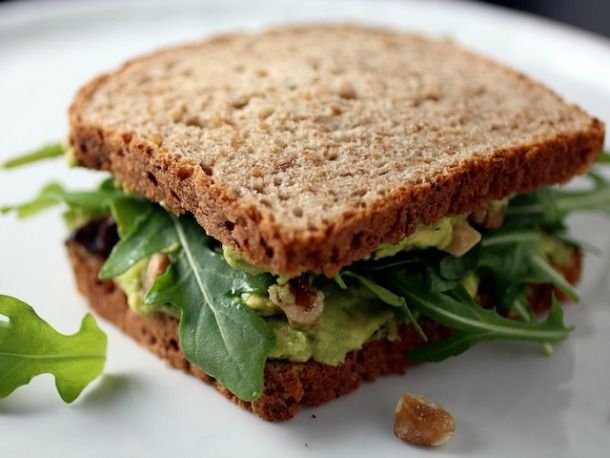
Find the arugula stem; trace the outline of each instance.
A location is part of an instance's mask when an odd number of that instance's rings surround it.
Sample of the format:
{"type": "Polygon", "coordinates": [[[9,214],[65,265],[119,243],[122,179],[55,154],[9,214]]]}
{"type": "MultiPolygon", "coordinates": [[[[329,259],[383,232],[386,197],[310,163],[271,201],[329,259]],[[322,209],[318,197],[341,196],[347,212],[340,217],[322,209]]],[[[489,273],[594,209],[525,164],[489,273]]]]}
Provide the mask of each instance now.
{"type": "MultiPolygon", "coordinates": [[[[513,304],[513,308],[525,322],[533,322],[535,319],[534,315],[530,308],[519,299],[516,299],[513,304]]],[[[543,351],[546,356],[551,356],[554,351],[553,345],[549,342],[544,342],[540,344],[543,351]]]]}
{"type": "MultiPolygon", "coordinates": [[[[596,210],[609,204],[610,200],[610,186],[597,186],[596,188],[588,191],[555,191],[553,197],[553,202],[557,210],[560,215],[565,215],[573,211],[596,210]]],[[[535,203],[527,205],[507,207],[507,216],[517,216],[541,214],[545,213],[545,207],[543,203],[535,203]]]]}
{"type": "Polygon", "coordinates": [[[515,243],[528,242],[538,242],[540,239],[540,234],[536,231],[525,230],[523,231],[515,231],[508,234],[504,234],[492,236],[484,238],[481,242],[481,246],[488,247],[496,245],[515,243]]]}
{"type": "Polygon", "coordinates": [[[538,269],[552,279],[552,283],[556,286],[572,300],[574,301],[578,301],[579,297],[578,293],[572,285],[555,269],[539,255],[535,254],[531,256],[531,261],[533,266],[538,269]]]}
{"type": "Polygon", "coordinates": [[[0,169],[10,169],[33,163],[41,160],[54,158],[62,156],[65,154],[66,148],[62,143],[57,143],[53,144],[50,144],[36,150],[8,160],[0,164],[0,169]]]}

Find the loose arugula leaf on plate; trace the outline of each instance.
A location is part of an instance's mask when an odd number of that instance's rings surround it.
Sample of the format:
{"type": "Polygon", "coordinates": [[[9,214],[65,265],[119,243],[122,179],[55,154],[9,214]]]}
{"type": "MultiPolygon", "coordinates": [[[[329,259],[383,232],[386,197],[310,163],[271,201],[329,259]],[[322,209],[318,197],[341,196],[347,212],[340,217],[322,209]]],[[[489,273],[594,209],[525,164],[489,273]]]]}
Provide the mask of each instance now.
{"type": "Polygon", "coordinates": [[[66,146],[62,143],[56,143],[47,145],[46,145],[36,150],[8,160],[0,164],[0,169],[11,169],[26,165],[43,160],[63,156],[66,152],[66,146]]]}
{"type": "Polygon", "coordinates": [[[171,218],[180,248],[170,254],[171,264],[165,274],[158,278],[146,296],[146,302],[150,304],[171,304],[182,310],[179,329],[181,348],[189,361],[202,369],[243,400],[255,400],[262,394],[264,380],[264,368],[267,357],[274,345],[274,334],[265,320],[240,301],[240,295],[245,292],[265,293],[273,281],[269,275],[254,275],[232,269],[220,254],[209,248],[210,239],[204,235],[200,226],[190,218],[171,218]]]}
{"type": "Polygon", "coordinates": [[[8,296],[0,295],[0,314],[8,318],[9,322],[0,322],[0,398],[6,397],[18,387],[29,383],[33,377],[46,373],[54,374],[57,389],[62,399],[68,403],[74,401],[88,384],[102,373],[105,364],[107,340],[105,335],[99,328],[91,315],[87,314],[82,321],[80,330],[76,334],[68,336],[59,333],[39,317],[30,306],[19,300],[8,296]]]}

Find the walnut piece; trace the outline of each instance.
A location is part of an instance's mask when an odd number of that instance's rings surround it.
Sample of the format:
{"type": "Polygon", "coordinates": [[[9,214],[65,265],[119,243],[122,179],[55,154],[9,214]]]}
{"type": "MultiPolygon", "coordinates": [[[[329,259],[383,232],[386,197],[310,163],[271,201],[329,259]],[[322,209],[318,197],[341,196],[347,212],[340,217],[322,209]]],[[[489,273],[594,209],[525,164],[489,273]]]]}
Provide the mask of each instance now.
{"type": "Polygon", "coordinates": [[[477,244],[481,241],[481,234],[465,221],[461,221],[454,224],[452,240],[449,245],[442,249],[456,257],[462,256],[477,244]]]}
{"type": "Polygon", "coordinates": [[[479,227],[483,229],[497,229],[501,227],[504,221],[505,213],[505,209],[504,207],[496,209],[488,208],[486,207],[473,211],[469,218],[470,221],[475,224],[479,227]]]}
{"type": "Polygon", "coordinates": [[[150,259],[144,273],[142,280],[142,284],[144,291],[148,291],[150,289],[157,278],[164,274],[168,267],[170,262],[168,257],[166,255],[159,253],[155,253],[150,259]]]}
{"type": "Polygon", "coordinates": [[[290,324],[299,327],[310,327],[316,324],[324,309],[324,294],[312,285],[310,279],[307,275],[301,275],[300,277],[294,278],[283,285],[273,285],[268,289],[270,301],[281,309],[285,314],[290,324]]]}
{"type": "Polygon", "coordinates": [[[433,447],[439,446],[445,444],[453,437],[455,430],[455,423],[453,418],[442,406],[419,395],[407,393],[402,396],[397,405],[395,411],[394,433],[399,438],[404,441],[414,445],[433,447]]]}

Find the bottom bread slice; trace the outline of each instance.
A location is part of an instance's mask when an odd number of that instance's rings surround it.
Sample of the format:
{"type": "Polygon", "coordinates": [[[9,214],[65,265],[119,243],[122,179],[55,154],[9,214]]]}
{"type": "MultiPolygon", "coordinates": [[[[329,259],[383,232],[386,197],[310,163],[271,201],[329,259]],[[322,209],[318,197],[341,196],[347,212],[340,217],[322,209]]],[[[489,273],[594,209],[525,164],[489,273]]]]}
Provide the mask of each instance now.
{"type": "MultiPolygon", "coordinates": [[[[292,418],[302,407],[319,405],[355,390],[363,383],[372,381],[380,375],[404,373],[407,367],[411,365],[404,355],[424,343],[410,326],[402,326],[399,331],[400,338],[394,341],[382,340],[369,341],[362,349],[348,353],[344,363],[333,366],[310,361],[305,363],[271,360],[267,362],[265,369],[265,386],[263,395],[254,402],[242,401],[201,370],[187,361],[181,351],[178,336],[178,321],[166,315],[158,314],[146,317],[135,313],[128,307],[125,294],[113,281],[102,281],[98,279],[98,273],[104,261],[102,257],[92,254],[75,241],[66,243],[79,291],[87,298],[92,308],[102,317],[112,322],[128,335],[173,366],[191,374],[213,386],[229,399],[268,421],[280,421],[292,418]]],[[[529,297],[536,311],[542,311],[548,307],[553,289],[551,285],[537,285],[530,288],[529,297]]],[[[434,322],[425,319],[421,324],[430,342],[448,335],[450,331],[434,322]]],[[[571,264],[562,269],[563,274],[570,283],[577,283],[581,272],[581,254],[576,252],[571,264]]]]}

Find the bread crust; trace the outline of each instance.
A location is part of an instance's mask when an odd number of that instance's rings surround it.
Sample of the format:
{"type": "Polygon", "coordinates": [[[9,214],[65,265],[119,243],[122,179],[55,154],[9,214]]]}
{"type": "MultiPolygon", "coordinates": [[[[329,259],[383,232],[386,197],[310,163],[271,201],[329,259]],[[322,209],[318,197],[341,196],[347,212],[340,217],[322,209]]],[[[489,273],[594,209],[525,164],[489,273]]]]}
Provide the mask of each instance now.
{"type": "MultiPolygon", "coordinates": [[[[322,225],[304,230],[288,226],[275,218],[273,212],[256,202],[242,198],[234,191],[211,177],[205,167],[191,162],[167,150],[157,142],[122,130],[120,126],[101,125],[85,121],[81,115],[83,107],[114,74],[110,73],[96,78],[79,91],[70,109],[70,142],[78,160],[86,167],[111,171],[127,188],[163,204],[175,214],[192,213],[209,235],[242,253],[247,260],[281,274],[294,274],[306,271],[332,276],[345,266],[368,255],[382,243],[395,243],[421,225],[431,224],[443,217],[472,211],[490,200],[503,198],[511,194],[527,192],[544,185],[566,182],[574,176],[585,172],[595,161],[603,146],[604,126],[599,120],[589,117],[577,107],[570,107],[575,116],[587,116],[590,122],[587,128],[574,132],[559,132],[552,138],[522,146],[497,149],[491,154],[463,162],[429,181],[401,186],[364,208],[355,208],[322,225]]],[[[539,90],[541,85],[505,67],[505,72],[539,90]]],[[[135,63],[155,58],[167,51],[161,51],[127,63],[119,73],[135,63]]],[[[232,35],[225,35],[191,47],[232,39],[232,35]]],[[[560,100],[556,95],[545,89],[547,93],[560,100]]],[[[474,59],[487,59],[471,54],[474,59]]],[[[379,29],[378,34],[389,33],[379,29]]]]}
{"type": "MultiPolygon", "coordinates": [[[[66,245],[73,268],[78,288],[98,314],[114,324],[139,343],[173,366],[193,375],[212,386],[230,400],[267,421],[283,421],[292,418],[304,407],[317,406],[355,390],[365,382],[373,382],[379,375],[402,374],[411,364],[404,355],[424,343],[411,326],[402,326],[399,331],[400,339],[394,341],[378,340],[368,342],[361,350],[349,352],[344,363],[334,366],[314,362],[298,363],[270,360],[265,366],[265,385],[263,395],[254,402],[242,401],[208,375],[187,361],[180,349],[178,334],[178,320],[160,313],[145,317],[134,312],[127,305],[125,294],[111,281],[98,280],[98,273],[104,259],[88,252],[76,242],[68,241],[66,245]]],[[[529,299],[535,310],[541,312],[548,308],[554,287],[547,285],[538,285],[530,289],[529,299]]],[[[429,320],[423,320],[421,324],[429,340],[434,341],[451,334],[449,330],[429,320]]],[[[561,270],[562,274],[573,284],[577,282],[581,273],[581,252],[575,252],[572,263],[561,270]]]]}

